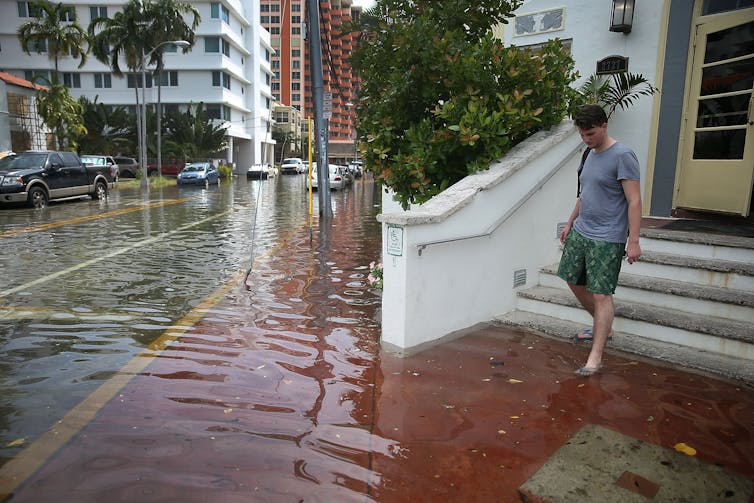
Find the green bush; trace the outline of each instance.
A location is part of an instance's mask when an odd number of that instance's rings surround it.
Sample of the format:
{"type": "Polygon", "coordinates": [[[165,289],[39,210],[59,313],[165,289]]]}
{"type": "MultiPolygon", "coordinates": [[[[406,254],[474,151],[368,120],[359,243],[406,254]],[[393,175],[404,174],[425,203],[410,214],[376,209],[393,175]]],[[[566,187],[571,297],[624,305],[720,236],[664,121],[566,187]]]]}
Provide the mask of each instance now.
{"type": "Polygon", "coordinates": [[[229,166],[224,164],[220,164],[218,170],[220,178],[225,180],[226,179],[231,179],[232,177],[232,168],[229,166]]]}
{"type": "Polygon", "coordinates": [[[459,0],[452,2],[409,2],[405,0],[378,0],[377,5],[363,14],[361,28],[365,33],[354,57],[354,64],[363,80],[359,110],[360,152],[367,166],[386,187],[392,189],[402,206],[424,202],[467,175],[487,168],[491,161],[502,156],[515,145],[537,131],[559,123],[569,114],[576,91],[569,86],[577,77],[572,59],[559,41],[551,41],[536,52],[505,46],[491,34],[492,25],[506,18],[521,2],[498,0],[459,0]]]}

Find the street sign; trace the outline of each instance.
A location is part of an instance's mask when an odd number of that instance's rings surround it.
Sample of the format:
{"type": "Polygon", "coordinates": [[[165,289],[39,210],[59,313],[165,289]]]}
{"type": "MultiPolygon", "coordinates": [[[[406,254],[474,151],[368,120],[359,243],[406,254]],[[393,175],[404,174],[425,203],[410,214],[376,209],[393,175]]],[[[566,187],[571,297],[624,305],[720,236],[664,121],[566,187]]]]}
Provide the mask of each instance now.
{"type": "Polygon", "coordinates": [[[323,92],[323,119],[332,119],[332,92],[323,92]]]}

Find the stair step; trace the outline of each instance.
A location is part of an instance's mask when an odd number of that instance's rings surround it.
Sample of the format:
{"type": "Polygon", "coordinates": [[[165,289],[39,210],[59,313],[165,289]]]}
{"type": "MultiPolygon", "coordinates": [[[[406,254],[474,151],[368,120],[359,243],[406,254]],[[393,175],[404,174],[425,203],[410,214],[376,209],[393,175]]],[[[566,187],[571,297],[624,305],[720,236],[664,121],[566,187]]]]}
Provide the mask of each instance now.
{"type": "MultiPolygon", "coordinates": [[[[696,349],[683,345],[665,342],[618,331],[615,336],[608,341],[607,348],[608,354],[616,350],[674,364],[681,364],[687,367],[748,383],[754,385],[754,367],[749,360],[696,349]]],[[[515,311],[495,321],[505,325],[521,327],[546,335],[570,339],[589,325],[535,313],[515,311]]],[[[608,372],[610,363],[608,358],[607,365],[608,372]]]]}
{"type": "MultiPolygon", "coordinates": [[[[754,360],[754,336],[751,323],[710,316],[701,316],[693,313],[636,302],[616,301],[613,326],[615,330],[707,351],[754,360]]],[[[591,317],[580,305],[571,292],[567,290],[539,286],[518,292],[519,297],[517,310],[550,316],[583,324],[592,324],[591,317]]]]}
{"type": "MultiPolygon", "coordinates": [[[[707,286],[680,281],[623,273],[619,276],[619,287],[616,291],[615,299],[645,303],[668,308],[678,308],[682,303],[685,311],[693,312],[702,315],[729,318],[741,321],[754,323],[754,293],[727,288],[707,286]]],[[[540,272],[539,282],[540,286],[565,289],[565,282],[557,276],[557,265],[544,267],[540,272]]]]}
{"type": "Polygon", "coordinates": [[[625,264],[623,270],[638,275],[656,277],[730,289],[754,292],[754,262],[748,263],[714,259],[708,259],[655,252],[643,252],[640,260],[631,265],[625,264]]]}
{"type": "Polygon", "coordinates": [[[645,252],[663,253],[703,259],[721,260],[749,264],[754,263],[754,238],[704,233],[680,231],[670,231],[663,229],[647,228],[641,230],[641,248],[645,252]]]}

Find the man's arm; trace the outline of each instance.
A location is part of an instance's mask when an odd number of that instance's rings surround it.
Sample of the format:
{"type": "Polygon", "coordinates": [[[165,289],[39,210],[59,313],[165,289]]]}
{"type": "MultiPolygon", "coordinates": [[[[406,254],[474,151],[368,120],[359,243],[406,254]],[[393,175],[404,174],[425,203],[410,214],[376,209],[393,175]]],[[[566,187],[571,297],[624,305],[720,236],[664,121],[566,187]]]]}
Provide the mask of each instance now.
{"type": "Polygon", "coordinates": [[[578,217],[580,209],[580,198],[577,198],[575,206],[563,230],[560,234],[560,239],[561,243],[564,243],[567,236],[570,231],[574,221],[578,217]]]}
{"type": "Polygon", "coordinates": [[[641,251],[639,243],[639,237],[642,213],[642,209],[639,180],[621,180],[622,187],[628,204],[628,214],[629,232],[627,244],[627,259],[630,264],[637,260],[641,255],[641,251]]]}

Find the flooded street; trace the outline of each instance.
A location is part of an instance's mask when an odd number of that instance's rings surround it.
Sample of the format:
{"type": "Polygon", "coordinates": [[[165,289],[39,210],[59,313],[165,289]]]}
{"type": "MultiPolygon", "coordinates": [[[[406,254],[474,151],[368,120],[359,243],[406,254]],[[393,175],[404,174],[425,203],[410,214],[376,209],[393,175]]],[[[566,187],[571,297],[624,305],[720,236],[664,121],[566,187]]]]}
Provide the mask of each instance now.
{"type": "MultiPolygon", "coordinates": [[[[3,247],[0,262],[3,272],[0,297],[0,464],[11,458],[127,363],[182,319],[222,285],[233,280],[239,283],[238,272],[248,270],[253,253],[257,259],[278,260],[283,241],[294,233],[306,249],[311,247],[304,176],[287,176],[260,182],[241,179],[218,187],[153,189],[147,200],[137,191],[115,190],[106,202],[84,200],[55,204],[45,211],[17,208],[0,211],[0,237],[3,247]]],[[[379,254],[379,225],[374,218],[371,185],[359,182],[349,190],[333,193],[333,206],[338,219],[352,228],[353,246],[372,245],[372,254],[379,254]]],[[[371,295],[364,286],[363,269],[343,279],[360,299],[371,295]]],[[[353,255],[353,247],[341,251],[358,265],[367,265],[373,256],[353,255]]],[[[266,292],[252,283],[253,293],[264,301],[266,292]]]]}
{"type": "Polygon", "coordinates": [[[369,262],[380,259],[381,239],[375,204],[381,194],[367,179],[342,192],[334,192],[332,225],[309,224],[303,177],[291,175],[261,182],[240,180],[207,189],[154,189],[146,200],[138,192],[116,191],[107,202],[83,201],[55,204],[43,212],[18,209],[0,211],[3,281],[0,293],[0,453],[0,502],[365,502],[522,502],[521,487],[555,461],[556,478],[541,485],[573,488],[560,501],[638,501],[636,493],[619,487],[614,480],[626,473],[658,482],[656,501],[732,501],[748,503],[754,491],[754,392],[748,387],[615,352],[608,354],[605,372],[584,380],[573,375],[590,348],[500,326],[484,326],[402,359],[380,347],[380,294],[368,285],[369,262]],[[563,464],[557,454],[571,443],[587,446],[590,454],[563,464]],[[679,443],[695,450],[693,458],[674,450],[679,443]],[[721,498],[707,498],[711,486],[721,498]],[[649,449],[662,449],[661,454],[643,455],[649,449]]]}

